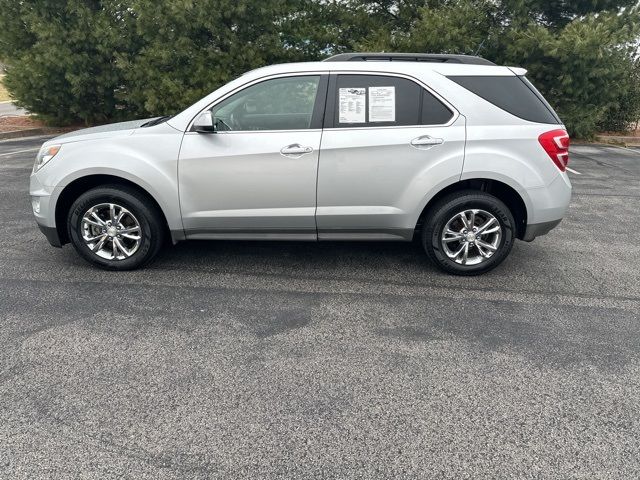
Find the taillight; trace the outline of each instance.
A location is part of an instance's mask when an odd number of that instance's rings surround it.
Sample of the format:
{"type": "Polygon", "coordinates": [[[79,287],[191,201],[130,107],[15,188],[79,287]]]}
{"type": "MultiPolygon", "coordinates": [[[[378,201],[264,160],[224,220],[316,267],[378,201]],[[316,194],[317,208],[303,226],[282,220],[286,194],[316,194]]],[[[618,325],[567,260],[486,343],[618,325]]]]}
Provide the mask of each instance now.
{"type": "Polygon", "coordinates": [[[551,130],[540,135],[538,139],[540,144],[559,169],[564,172],[569,162],[569,144],[570,142],[568,134],[565,130],[561,129],[551,130]]]}

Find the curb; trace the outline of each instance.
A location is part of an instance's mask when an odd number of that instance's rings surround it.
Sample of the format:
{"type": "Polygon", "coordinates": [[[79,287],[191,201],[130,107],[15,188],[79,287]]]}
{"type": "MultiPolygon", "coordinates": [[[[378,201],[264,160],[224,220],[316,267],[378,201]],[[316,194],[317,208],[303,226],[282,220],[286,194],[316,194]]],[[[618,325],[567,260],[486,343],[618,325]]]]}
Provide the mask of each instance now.
{"type": "Polygon", "coordinates": [[[47,135],[60,134],[66,132],[70,130],[50,127],[42,127],[40,128],[36,128],[17,130],[6,132],[0,132],[0,140],[12,139],[25,137],[47,135]]]}
{"type": "Polygon", "coordinates": [[[621,143],[625,146],[640,146],[640,137],[628,136],[604,135],[597,135],[596,138],[598,140],[611,144],[611,143],[620,145],[621,143]]]}

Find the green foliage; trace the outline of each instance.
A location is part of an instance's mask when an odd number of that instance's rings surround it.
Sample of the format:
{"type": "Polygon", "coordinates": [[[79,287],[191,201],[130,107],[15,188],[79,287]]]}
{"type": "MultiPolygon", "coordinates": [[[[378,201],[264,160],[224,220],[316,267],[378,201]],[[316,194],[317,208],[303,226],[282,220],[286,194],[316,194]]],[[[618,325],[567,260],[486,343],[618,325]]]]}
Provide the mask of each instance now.
{"type": "Polygon", "coordinates": [[[520,65],[530,70],[528,75],[558,112],[572,134],[579,137],[590,137],[611,107],[631,85],[629,65],[632,61],[632,49],[625,46],[627,42],[639,34],[637,18],[612,14],[599,14],[577,19],[554,31],[532,23],[520,29],[508,30],[501,35],[499,45],[500,49],[494,52],[495,59],[502,63],[520,65]]]}
{"type": "Polygon", "coordinates": [[[257,2],[250,0],[132,0],[131,7],[135,20],[136,34],[141,40],[141,49],[124,55],[117,55],[119,66],[124,73],[126,89],[123,95],[142,112],[153,114],[173,113],[187,106],[219,86],[249,70],[264,65],[305,59],[295,48],[288,48],[283,38],[288,30],[291,12],[301,11],[301,2],[297,0],[272,0],[257,2]]]}
{"type": "Polygon", "coordinates": [[[556,109],[574,135],[589,137],[598,128],[619,128],[640,115],[640,86],[633,48],[640,36],[640,17],[634,0],[329,0],[29,0],[0,0],[0,57],[9,67],[4,83],[20,105],[54,123],[82,122],[93,123],[176,112],[243,72],[266,64],[303,60],[315,60],[334,53],[357,50],[480,54],[501,64],[527,67],[529,76],[556,109]]]}
{"type": "Polygon", "coordinates": [[[0,0],[0,57],[9,64],[5,83],[17,103],[53,123],[60,124],[79,121],[89,124],[123,117],[127,110],[117,109],[116,91],[122,84],[121,72],[114,66],[114,52],[128,48],[127,35],[121,35],[121,29],[114,21],[113,4],[105,2],[74,0],[65,1],[43,0],[36,2],[0,0]]]}
{"type": "Polygon", "coordinates": [[[598,126],[601,131],[608,131],[621,132],[636,129],[640,126],[640,59],[636,59],[634,63],[630,65],[626,64],[629,68],[629,72],[625,77],[627,81],[627,88],[619,89],[615,89],[617,96],[614,102],[610,105],[598,126]]]}
{"type": "MultiPolygon", "coordinates": [[[[638,111],[632,108],[634,96],[629,92],[638,90],[637,77],[633,78],[630,68],[635,54],[633,44],[640,37],[640,17],[637,9],[628,8],[623,11],[597,12],[600,7],[617,7],[631,2],[552,2],[513,0],[498,2],[487,0],[446,0],[426,2],[419,10],[416,17],[404,29],[387,30],[385,35],[373,35],[358,42],[356,47],[373,50],[393,51],[479,54],[499,64],[518,66],[528,69],[528,75],[558,112],[573,136],[591,137],[598,126],[607,123],[608,116],[621,114],[620,101],[626,101],[630,107],[624,111],[631,117],[638,111]],[[577,12],[585,15],[576,18],[577,12]]],[[[367,9],[366,2],[362,2],[362,9],[367,9]]]]}
{"type": "Polygon", "coordinates": [[[417,19],[412,25],[407,34],[400,34],[396,36],[397,48],[404,51],[416,51],[446,53],[475,54],[477,50],[487,46],[487,42],[491,40],[491,36],[498,21],[498,11],[494,3],[488,2],[476,2],[468,0],[453,2],[445,2],[437,8],[424,7],[419,10],[417,19]]]}
{"type": "Polygon", "coordinates": [[[116,0],[0,0],[0,58],[9,64],[5,84],[20,105],[50,121],[59,124],[75,122],[96,123],[144,115],[157,115],[176,112],[222,84],[246,71],[263,65],[305,59],[304,52],[290,43],[295,40],[295,33],[288,33],[296,12],[304,11],[301,0],[132,0],[125,5],[116,0]]]}
{"type": "Polygon", "coordinates": [[[607,11],[612,12],[617,12],[624,8],[632,7],[637,4],[636,0],[517,0],[504,0],[500,2],[505,17],[518,23],[532,21],[549,28],[554,29],[560,28],[580,17],[607,11]]]}

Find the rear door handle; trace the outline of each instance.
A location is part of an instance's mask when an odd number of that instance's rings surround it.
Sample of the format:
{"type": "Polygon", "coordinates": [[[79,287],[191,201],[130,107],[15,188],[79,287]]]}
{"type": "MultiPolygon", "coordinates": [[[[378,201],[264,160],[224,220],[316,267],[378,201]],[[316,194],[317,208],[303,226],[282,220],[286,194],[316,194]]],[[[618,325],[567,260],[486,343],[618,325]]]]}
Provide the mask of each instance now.
{"type": "Polygon", "coordinates": [[[410,141],[411,145],[417,148],[424,147],[430,147],[444,143],[442,138],[435,138],[428,135],[425,136],[420,136],[410,141]]]}
{"type": "Polygon", "coordinates": [[[309,146],[302,146],[299,144],[292,144],[281,148],[280,153],[284,156],[288,156],[296,158],[309,153],[313,152],[313,148],[309,146]]]}

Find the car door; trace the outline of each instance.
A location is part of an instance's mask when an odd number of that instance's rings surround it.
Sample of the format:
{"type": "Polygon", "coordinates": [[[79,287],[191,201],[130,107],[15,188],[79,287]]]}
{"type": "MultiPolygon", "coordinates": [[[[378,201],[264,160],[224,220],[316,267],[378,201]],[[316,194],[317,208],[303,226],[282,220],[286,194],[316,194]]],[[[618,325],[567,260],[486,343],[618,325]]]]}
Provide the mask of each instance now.
{"type": "Polygon", "coordinates": [[[346,73],[331,75],[319,165],[316,221],[319,239],[411,239],[426,195],[439,184],[453,183],[459,179],[463,167],[465,135],[465,119],[443,100],[411,78],[385,73],[346,73]]]}
{"type": "Polygon", "coordinates": [[[306,75],[297,74],[259,80],[238,90],[217,102],[210,108],[215,128],[214,133],[200,133],[189,131],[185,133],[179,157],[179,188],[182,217],[187,238],[269,238],[316,239],[315,219],[317,166],[328,77],[320,74],[306,75]]]}

